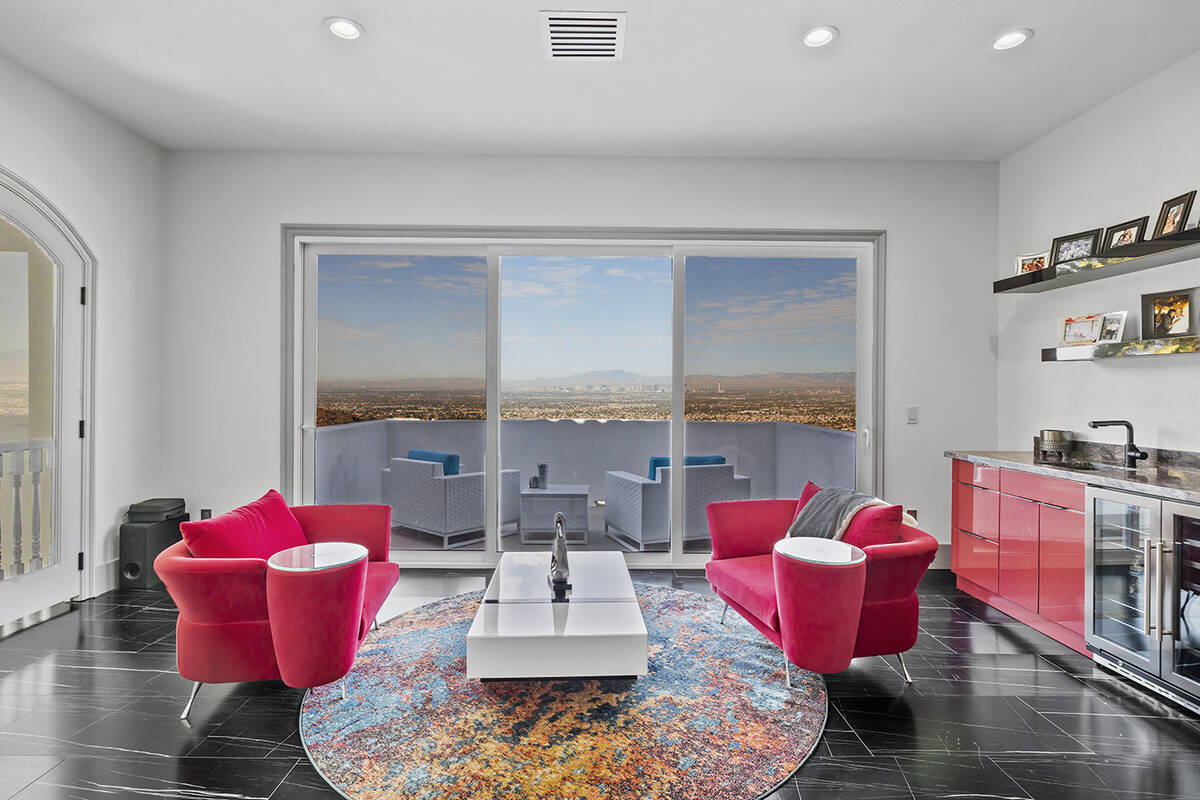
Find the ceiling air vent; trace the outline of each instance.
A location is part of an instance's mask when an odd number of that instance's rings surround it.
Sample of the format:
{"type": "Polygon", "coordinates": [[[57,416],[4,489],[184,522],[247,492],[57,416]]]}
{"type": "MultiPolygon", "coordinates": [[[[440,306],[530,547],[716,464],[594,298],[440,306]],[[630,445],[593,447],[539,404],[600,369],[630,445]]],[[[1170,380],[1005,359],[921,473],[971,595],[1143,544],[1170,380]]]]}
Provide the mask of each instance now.
{"type": "Polygon", "coordinates": [[[626,12],[540,11],[547,60],[602,61],[622,60],[626,19],[626,12]]]}

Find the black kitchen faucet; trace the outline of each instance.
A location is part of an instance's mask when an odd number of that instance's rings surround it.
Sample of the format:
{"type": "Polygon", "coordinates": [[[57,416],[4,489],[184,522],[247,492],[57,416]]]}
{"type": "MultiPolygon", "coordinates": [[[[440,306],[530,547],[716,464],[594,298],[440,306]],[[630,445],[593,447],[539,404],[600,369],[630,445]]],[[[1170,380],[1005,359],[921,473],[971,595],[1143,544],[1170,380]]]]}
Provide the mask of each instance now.
{"type": "Polygon", "coordinates": [[[1127,436],[1125,451],[1125,465],[1127,469],[1135,469],[1139,460],[1145,460],[1149,455],[1134,444],[1134,434],[1132,422],[1124,420],[1097,420],[1088,422],[1089,427],[1094,429],[1103,427],[1122,426],[1126,428],[1127,436]]]}

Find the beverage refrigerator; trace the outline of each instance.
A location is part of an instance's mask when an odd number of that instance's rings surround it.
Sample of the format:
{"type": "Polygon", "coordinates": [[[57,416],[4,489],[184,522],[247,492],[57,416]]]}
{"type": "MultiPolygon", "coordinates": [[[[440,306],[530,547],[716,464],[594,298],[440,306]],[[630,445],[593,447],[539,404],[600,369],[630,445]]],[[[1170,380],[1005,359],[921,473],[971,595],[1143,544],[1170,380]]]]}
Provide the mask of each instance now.
{"type": "Polygon", "coordinates": [[[1200,713],[1200,600],[1195,599],[1200,592],[1200,506],[1089,486],[1086,505],[1085,640],[1097,663],[1200,713]]]}

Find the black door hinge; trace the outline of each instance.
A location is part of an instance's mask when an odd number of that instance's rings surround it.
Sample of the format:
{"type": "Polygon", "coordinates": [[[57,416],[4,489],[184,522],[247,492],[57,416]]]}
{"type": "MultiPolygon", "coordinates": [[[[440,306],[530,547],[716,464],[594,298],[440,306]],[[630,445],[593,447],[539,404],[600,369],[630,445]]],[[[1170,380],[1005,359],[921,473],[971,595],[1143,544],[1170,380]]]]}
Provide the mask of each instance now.
{"type": "Polygon", "coordinates": [[[79,552],[77,555],[77,567],[79,571],[84,571],[84,552],[79,552]]]}
{"type": "Polygon", "coordinates": [[[87,299],[87,290],[86,286],[81,286],[80,293],[80,301],[81,305],[86,305],[87,299]]]}
{"type": "Polygon", "coordinates": [[[78,432],[79,438],[85,438],[85,421],[80,419],[78,427],[78,432]]]}

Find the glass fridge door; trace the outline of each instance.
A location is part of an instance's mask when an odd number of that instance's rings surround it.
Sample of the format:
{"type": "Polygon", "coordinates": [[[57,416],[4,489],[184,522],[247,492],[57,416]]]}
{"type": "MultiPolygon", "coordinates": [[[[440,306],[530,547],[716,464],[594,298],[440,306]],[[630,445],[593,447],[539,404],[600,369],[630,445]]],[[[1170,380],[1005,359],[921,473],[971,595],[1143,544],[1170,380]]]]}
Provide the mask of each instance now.
{"type": "Polygon", "coordinates": [[[1086,638],[1089,644],[1152,673],[1159,672],[1158,622],[1154,600],[1158,576],[1156,572],[1161,508],[1161,501],[1125,493],[1088,488],[1089,508],[1087,545],[1086,638]]]}
{"type": "Polygon", "coordinates": [[[1165,622],[1159,634],[1162,645],[1163,677],[1171,683],[1200,697],[1200,506],[1164,502],[1163,545],[1161,559],[1163,570],[1162,592],[1159,598],[1160,618],[1165,622]]]}

